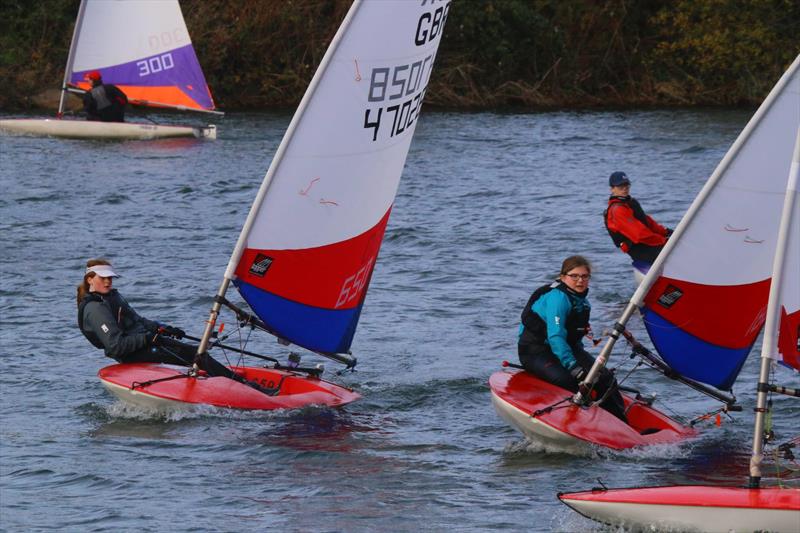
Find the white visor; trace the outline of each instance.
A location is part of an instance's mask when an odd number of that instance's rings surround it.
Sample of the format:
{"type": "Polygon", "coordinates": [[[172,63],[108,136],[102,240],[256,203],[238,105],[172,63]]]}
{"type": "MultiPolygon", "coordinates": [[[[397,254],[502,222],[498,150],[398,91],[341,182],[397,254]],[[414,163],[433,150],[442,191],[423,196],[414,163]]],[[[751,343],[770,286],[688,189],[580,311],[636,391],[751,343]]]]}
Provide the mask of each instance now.
{"type": "Polygon", "coordinates": [[[115,273],[110,265],[96,265],[91,267],[87,267],[86,273],[92,272],[99,276],[104,277],[119,277],[119,275],[115,273]]]}

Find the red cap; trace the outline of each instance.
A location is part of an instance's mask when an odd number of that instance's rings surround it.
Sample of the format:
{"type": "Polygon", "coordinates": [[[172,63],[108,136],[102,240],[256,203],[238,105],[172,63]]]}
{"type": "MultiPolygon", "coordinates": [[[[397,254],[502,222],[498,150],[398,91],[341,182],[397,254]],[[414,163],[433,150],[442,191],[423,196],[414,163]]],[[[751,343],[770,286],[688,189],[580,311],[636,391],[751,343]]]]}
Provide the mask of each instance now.
{"type": "Polygon", "coordinates": [[[102,79],[101,74],[99,71],[95,70],[96,71],[87,72],[89,73],[85,74],[84,79],[88,79],[94,81],[98,81],[102,79]]]}

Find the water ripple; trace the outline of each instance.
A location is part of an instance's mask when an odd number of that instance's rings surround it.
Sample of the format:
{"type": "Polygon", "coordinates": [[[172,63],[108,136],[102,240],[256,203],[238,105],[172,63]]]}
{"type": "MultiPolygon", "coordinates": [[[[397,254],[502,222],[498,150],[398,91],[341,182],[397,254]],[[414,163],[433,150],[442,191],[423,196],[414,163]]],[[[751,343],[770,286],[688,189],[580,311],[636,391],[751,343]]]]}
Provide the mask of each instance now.
{"type": "MultiPolygon", "coordinates": [[[[619,452],[592,450],[575,455],[526,441],[494,414],[486,382],[504,359],[515,361],[519,311],[534,287],[553,279],[564,256],[583,252],[594,262],[592,322],[597,332],[613,324],[634,288],[627,259],[613,247],[602,223],[610,171],[625,170],[633,181],[633,193],[658,220],[673,228],[748,119],[748,110],[650,110],[646,111],[518,113],[424,113],[412,145],[352,349],[360,361],[355,373],[330,377],[356,389],[364,398],[346,408],[253,413],[211,408],[154,412],[117,403],[101,386],[95,372],[112,361],[93,349],[75,328],[75,291],[87,257],[107,255],[124,274],[116,283],[139,312],[200,334],[245,216],[292,114],[283,112],[232,114],[221,121],[218,141],[86,142],[0,135],[0,229],[5,237],[0,263],[0,333],[4,370],[0,377],[0,501],[3,529],[10,531],[211,531],[283,529],[298,531],[448,530],[593,531],[596,526],[557,503],[555,492],[590,488],[598,477],[607,485],[622,486],[676,482],[738,482],[745,477],[751,427],[748,413],[703,426],[699,436],[683,444],[619,452]],[[80,186],[62,176],[81,176],[80,186]]],[[[663,378],[635,372],[630,383],[662,398],[664,407],[690,418],[709,410],[709,402],[663,378]]],[[[251,349],[284,357],[285,351],[271,339],[253,338],[251,349]]],[[[774,419],[798,419],[797,405],[776,399],[774,419]]],[[[751,358],[743,371],[743,383],[756,379],[758,362],[751,358]]],[[[755,401],[751,386],[736,391],[746,408],[755,401]]],[[[639,320],[629,327],[641,339],[647,337],[639,320]]],[[[626,349],[612,355],[613,365],[627,360],[626,349]]]]}

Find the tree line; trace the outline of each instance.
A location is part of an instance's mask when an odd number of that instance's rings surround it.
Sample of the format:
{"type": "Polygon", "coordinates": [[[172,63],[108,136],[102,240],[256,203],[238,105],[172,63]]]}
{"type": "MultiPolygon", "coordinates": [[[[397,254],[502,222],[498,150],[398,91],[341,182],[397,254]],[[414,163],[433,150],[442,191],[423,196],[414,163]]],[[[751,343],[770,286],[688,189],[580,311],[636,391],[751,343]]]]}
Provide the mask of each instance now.
{"type": "MultiPolygon", "coordinates": [[[[750,105],[758,104],[800,51],[800,3],[795,0],[453,0],[426,102],[450,108],[477,109],[512,107],[533,109],[647,106],[750,105]]],[[[227,110],[296,106],[349,6],[351,0],[181,0],[181,6],[195,48],[218,105],[227,110]]],[[[0,96],[0,109],[22,109],[35,106],[35,94],[60,87],[80,0],[0,0],[0,73],[6,84],[0,96]]]]}

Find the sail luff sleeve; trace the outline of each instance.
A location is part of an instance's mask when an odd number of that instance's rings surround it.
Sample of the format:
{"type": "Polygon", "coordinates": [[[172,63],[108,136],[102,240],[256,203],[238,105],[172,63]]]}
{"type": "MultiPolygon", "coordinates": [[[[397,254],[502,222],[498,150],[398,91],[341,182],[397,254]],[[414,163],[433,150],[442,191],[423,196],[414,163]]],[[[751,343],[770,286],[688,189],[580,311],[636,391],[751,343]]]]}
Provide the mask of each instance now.
{"type": "MultiPolygon", "coordinates": [[[[798,174],[800,170],[800,125],[799,125],[782,215],[773,268],[772,281],[770,288],[761,354],[761,358],[779,359],[778,350],[779,327],[781,320],[781,310],[782,306],[790,307],[789,311],[797,312],[798,301],[787,302],[788,298],[784,298],[784,292],[787,287],[792,287],[796,292],[800,286],[797,280],[799,272],[788,272],[789,276],[795,275],[795,279],[787,279],[784,274],[786,265],[793,259],[793,264],[797,264],[797,256],[787,257],[787,251],[791,250],[791,254],[797,254],[800,250],[796,243],[800,237],[800,220],[795,220],[798,191],[798,174]]],[[[798,351],[795,345],[794,352],[798,351]]]]}

